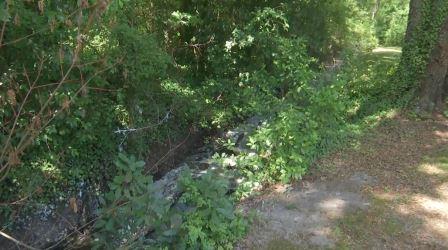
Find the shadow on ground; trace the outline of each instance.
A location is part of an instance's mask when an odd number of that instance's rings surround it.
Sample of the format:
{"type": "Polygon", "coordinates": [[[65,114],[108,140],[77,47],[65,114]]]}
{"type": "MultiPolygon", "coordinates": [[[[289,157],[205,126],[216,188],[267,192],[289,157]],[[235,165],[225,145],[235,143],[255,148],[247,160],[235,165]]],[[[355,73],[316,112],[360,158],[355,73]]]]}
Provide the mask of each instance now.
{"type": "Polygon", "coordinates": [[[318,162],[319,167],[303,181],[293,186],[276,186],[261,196],[245,202],[242,206],[246,211],[253,211],[255,219],[248,237],[238,245],[239,249],[408,249],[448,249],[448,121],[442,119],[431,121],[415,121],[402,117],[396,117],[386,121],[376,129],[349,147],[333,154],[318,162]]]}

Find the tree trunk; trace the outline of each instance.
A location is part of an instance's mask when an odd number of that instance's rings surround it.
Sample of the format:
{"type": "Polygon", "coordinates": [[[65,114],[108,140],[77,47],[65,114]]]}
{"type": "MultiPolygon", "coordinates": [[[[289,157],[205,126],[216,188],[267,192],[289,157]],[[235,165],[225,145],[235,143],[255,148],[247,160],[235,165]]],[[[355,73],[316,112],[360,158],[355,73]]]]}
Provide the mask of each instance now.
{"type": "Polygon", "coordinates": [[[438,39],[435,46],[431,52],[426,71],[421,81],[419,94],[420,98],[418,107],[421,111],[432,112],[442,107],[443,105],[447,81],[448,73],[448,16],[447,16],[440,30],[438,39]]]}
{"type": "Polygon", "coordinates": [[[381,0],[376,0],[374,8],[372,12],[372,20],[375,20],[377,14],[381,6],[381,0]]]}
{"type": "Polygon", "coordinates": [[[414,34],[416,28],[421,21],[422,17],[422,12],[423,0],[411,0],[410,3],[409,11],[408,22],[407,28],[405,36],[405,42],[409,42],[414,34]]]}
{"type": "Polygon", "coordinates": [[[448,71],[447,74],[445,78],[445,81],[443,89],[442,100],[446,100],[446,99],[448,96],[448,71]]]}

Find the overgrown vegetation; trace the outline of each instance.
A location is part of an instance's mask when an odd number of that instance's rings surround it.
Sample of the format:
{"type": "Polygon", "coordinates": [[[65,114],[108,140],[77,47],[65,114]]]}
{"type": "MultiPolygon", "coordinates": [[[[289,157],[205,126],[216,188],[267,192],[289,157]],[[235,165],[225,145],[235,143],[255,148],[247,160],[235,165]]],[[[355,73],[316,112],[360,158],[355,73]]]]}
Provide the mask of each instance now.
{"type": "Polygon", "coordinates": [[[405,32],[406,31],[409,9],[409,1],[403,0],[385,0],[381,1],[376,1],[377,3],[376,10],[372,17],[375,21],[375,27],[376,35],[378,39],[380,44],[384,46],[402,46],[404,42],[405,32]]]}
{"type": "MultiPolygon", "coordinates": [[[[250,194],[252,190],[263,185],[280,181],[287,182],[300,179],[314,160],[341,142],[357,122],[380,111],[403,104],[401,97],[405,84],[390,85],[389,78],[396,73],[397,55],[387,60],[377,60],[369,52],[379,44],[401,46],[403,40],[407,17],[407,0],[377,1],[364,0],[324,1],[177,1],[82,0],[71,3],[64,1],[22,1],[8,0],[0,4],[1,33],[0,38],[0,142],[0,191],[2,216],[11,220],[19,209],[37,204],[68,200],[82,182],[105,194],[99,219],[96,224],[95,243],[96,247],[139,246],[194,248],[230,248],[244,233],[246,223],[234,209],[235,200],[250,194]],[[242,181],[236,192],[228,196],[228,182],[212,172],[196,180],[186,173],[179,184],[183,194],[176,205],[162,197],[154,186],[145,163],[120,153],[132,154],[143,160],[152,153],[151,145],[181,138],[193,130],[213,130],[227,128],[255,114],[266,117],[266,121],[249,141],[250,151],[236,155],[236,172],[242,181]]],[[[410,68],[407,72],[421,72],[410,68]]]]}
{"type": "Polygon", "coordinates": [[[198,180],[193,179],[190,172],[184,172],[179,182],[180,188],[183,194],[175,206],[161,195],[161,190],[155,188],[151,178],[142,174],[144,162],[135,160],[135,156],[130,158],[120,154],[116,164],[119,171],[109,186],[110,191],[106,194],[103,200],[103,208],[100,212],[101,218],[96,222],[95,247],[100,249],[107,248],[114,248],[118,246],[134,248],[146,245],[163,248],[173,247],[183,249],[195,249],[199,248],[212,249],[231,249],[233,243],[242,236],[246,229],[246,223],[239,214],[235,213],[233,201],[226,195],[228,188],[228,181],[215,173],[208,173],[198,180]],[[150,231],[150,237],[145,236],[150,231]]]}

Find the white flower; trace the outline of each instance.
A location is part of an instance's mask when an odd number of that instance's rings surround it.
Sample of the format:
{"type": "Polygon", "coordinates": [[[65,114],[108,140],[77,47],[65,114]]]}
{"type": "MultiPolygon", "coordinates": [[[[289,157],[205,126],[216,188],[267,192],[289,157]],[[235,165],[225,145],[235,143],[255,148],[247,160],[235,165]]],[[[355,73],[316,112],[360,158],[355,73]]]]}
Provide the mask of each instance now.
{"type": "Polygon", "coordinates": [[[227,52],[228,52],[233,48],[231,47],[235,46],[235,42],[233,41],[226,41],[225,47],[227,52]]]}

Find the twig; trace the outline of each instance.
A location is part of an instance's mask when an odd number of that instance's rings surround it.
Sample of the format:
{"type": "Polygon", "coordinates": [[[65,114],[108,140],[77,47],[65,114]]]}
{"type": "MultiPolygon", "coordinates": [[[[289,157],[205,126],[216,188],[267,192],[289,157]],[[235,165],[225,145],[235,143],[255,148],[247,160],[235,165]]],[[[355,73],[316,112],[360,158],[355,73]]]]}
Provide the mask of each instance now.
{"type": "Polygon", "coordinates": [[[9,45],[19,42],[28,38],[37,34],[44,32],[47,29],[44,29],[40,30],[36,32],[34,32],[25,36],[8,42],[2,44],[0,47],[1,48],[7,45],[9,45]]]}
{"type": "MultiPolygon", "coordinates": [[[[29,84],[31,87],[27,93],[20,107],[13,123],[13,126],[4,145],[4,146],[0,155],[0,161],[2,160],[6,153],[9,144],[16,127],[18,123],[18,120],[20,116],[26,102],[29,96],[33,90],[33,88],[40,77],[40,76],[43,66],[44,61],[42,59],[39,65],[38,75],[32,85],[30,84],[28,75],[25,69],[25,75],[27,79],[29,84]]],[[[5,167],[2,166],[0,169],[0,173],[4,171],[5,167]]]]}
{"type": "Polygon", "coordinates": [[[0,230],[0,235],[13,242],[28,249],[37,250],[39,249],[34,247],[33,247],[22,242],[1,231],[0,230]]]}
{"type": "Polygon", "coordinates": [[[6,28],[6,21],[4,21],[2,25],[2,28],[0,34],[0,48],[4,45],[2,44],[3,40],[4,32],[6,28]]]}
{"type": "MultiPolygon", "coordinates": [[[[54,82],[56,83],[51,83],[40,85],[33,88],[35,89],[39,89],[41,88],[54,86],[59,84],[61,82],[54,82]]],[[[78,81],[74,80],[67,80],[63,83],[75,83],[78,81]]]]}
{"type": "MultiPolygon", "coordinates": [[[[44,112],[45,112],[58,91],[65,82],[78,62],[80,54],[84,46],[83,35],[93,23],[94,17],[101,12],[97,7],[106,7],[99,4],[100,2],[88,8],[94,7],[94,12],[89,17],[87,24],[81,32],[81,24],[79,24],[77,38],[77,43],[73,51],[73,58],[70,66],[67,71],[63,74],[62,78],[56,85],[55,89],[51,92],[49,97],[42,106],[36,117],[42,117],[44,112]]],[[[57,115],[57,113],[49,119],[44,126],[41,126],[41,130],[36,131],[32,129],[25,131],[16,148],[14,153],[18,155],[22,154],[24,149],[39,135],[42,129],[46,127],[57,115]]],[[[15,116],[13,128],[10,132],[8,139],[0,153],[0,173],[7,171],[8,173],[12,163],[9,160],[5,161],[3,160],[9,147],[10,141],[20,116],[20,112],[15,116]],[[4,166],[2,162],[6,162],[4,166]]],[[[89,81],[88,81],[76,92],[75,96],[78,95],[81,90],[83,90],[89,81]]],[[[34,86],[40,77],[41,69],[40,69],[33,85],[34,86]]],[[[81,9],[77,9],[70,16],[77,13],[81,13],[81,9]]],[[[0,177],[0,182],[6,177],[7,173],[0,177]]],[[[25,100],[21,105],[19,112],[22,109],[26,102],[25,100]]],[[[28,97],[33,89],[31,87],[27,94],[28,97]]],[[[24,39],[29,36],[26,36],[19,39],[24,39]]],[[[44,62],[41,61],[41,67],[44,62]]],[[[100,72],[96,72],[95,76],[100,72]]],[[[65,110],[63,107],[61,111],[65,110]]],[[[101,9],[105,11],[105,8],[101,9]]],[[[9,44],[6,43],[2,45],[9,44]]]]}
{"type": "MultiPolygon", "coordinates": [[[[74,98],[75,97],[79,95],[80,93],[86,86],[91,81],[97,76],[102,73],[110,69],[119,63],[110,66],[102,70],[98,71],[81,86],[74,95],[68,102],[68,106],[73,102],[74,98]]],[[[34,140],[38,134],[38,133],[28,138],[25,137],[29,135],[28,131],[19,143],[17,147],[19,152],[23,152],[26,146],[34,140]],[[27,139],[28,140],[23,140],[23,138],[27,139]]],[[[63,108],[49,119],[47,121],[42,127],[44,128],[48,126],[48,124],[60,114],[68,107],[64,107],[63,108]]]]}
{"type": "Polygon", "coordinates": [[[116,92],[119,90],[115,89],[110,89],[95,87],[88,87],[86,88],[98,91],[109,92],[116,92]]]}
{"type": "Polygon", "coordinates": [[[152,129],[161,125],[169,120],[171,116],[171,110],[169,110],[165,115],[163,119],[156,124],[151,125],[139,128],[118,129],[117,130],[113,132],[116,134],[122,134],[126,135],[126,134],[134,132],[143,130],[152,129]]]}
{"type": "Polygon", "coordinates": [[[145,172],[145,173],[149,173],[149,171],[154,169],[154,168],[158,167],[159,164],[164,161],[166,157],[167,157],[174,151],[182,145],[187,141],[191,134],[191,132],[190,130],[187,136],[186,136],[184,140],[173,148],[171,149],[155,163],[151,168],[146,171],[145,172]]]}

